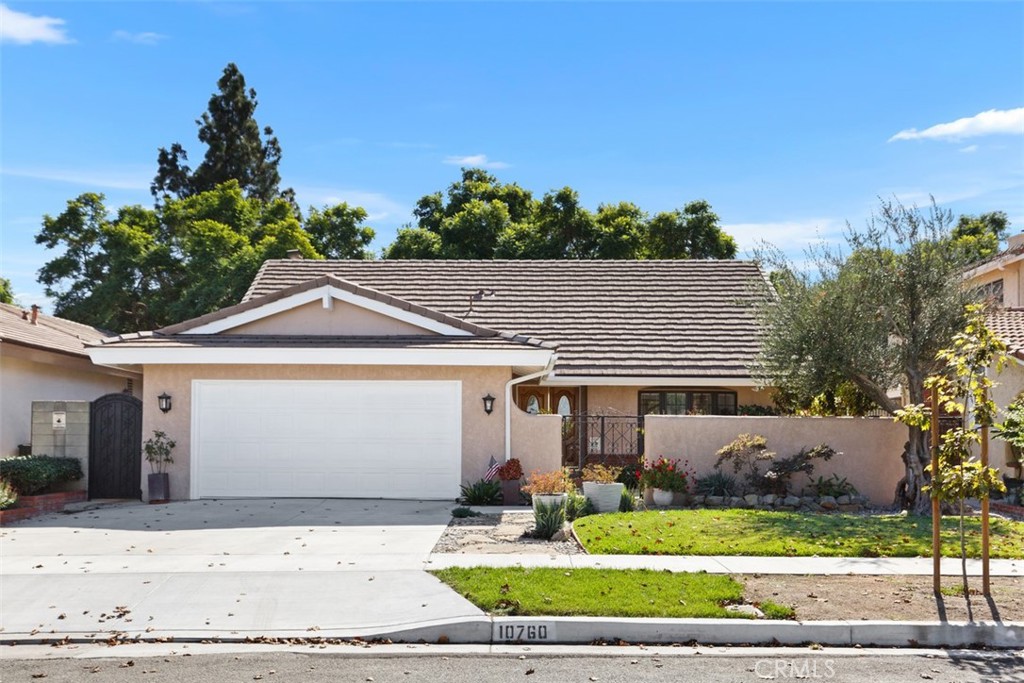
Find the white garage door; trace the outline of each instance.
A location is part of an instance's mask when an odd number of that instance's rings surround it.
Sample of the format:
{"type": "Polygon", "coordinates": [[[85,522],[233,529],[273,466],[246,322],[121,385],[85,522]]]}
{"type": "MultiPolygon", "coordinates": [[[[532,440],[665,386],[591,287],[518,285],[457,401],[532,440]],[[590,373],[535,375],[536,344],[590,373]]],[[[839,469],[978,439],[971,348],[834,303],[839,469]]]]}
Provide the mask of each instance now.
{"type": "Polygon", "coordinates": [[[461,468],[461,383],[456,381],[211,381],[194,381],[192,453],[193,497],[326,497],[450,499],[458,496],[461,468]]]}

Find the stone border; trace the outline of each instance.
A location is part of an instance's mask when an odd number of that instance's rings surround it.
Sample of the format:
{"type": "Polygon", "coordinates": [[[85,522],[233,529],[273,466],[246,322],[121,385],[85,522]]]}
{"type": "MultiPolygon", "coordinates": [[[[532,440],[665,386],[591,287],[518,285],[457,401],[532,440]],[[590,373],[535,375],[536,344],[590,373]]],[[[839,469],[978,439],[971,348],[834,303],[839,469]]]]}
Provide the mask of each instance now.
{"type": "Polygon", "coordinates": [[[744,496],[706,496],[696,495],[688,496],[688,507],[705,508],[733,508],[784,511],[859,513],[869,508],[869,498],[860,495],[826,496],[800,496],[792,495],[784,496],[772,494],[762,495],[748,494],[744,496]]]}
{"type": "Polygon", "coordinates": [[[88,501],[87,491],[79,490],[31,496],[20,496],[13,508],[0,511],[0,525],[8,524],[48,513],[63,511],[66,505],[88,501]]]}

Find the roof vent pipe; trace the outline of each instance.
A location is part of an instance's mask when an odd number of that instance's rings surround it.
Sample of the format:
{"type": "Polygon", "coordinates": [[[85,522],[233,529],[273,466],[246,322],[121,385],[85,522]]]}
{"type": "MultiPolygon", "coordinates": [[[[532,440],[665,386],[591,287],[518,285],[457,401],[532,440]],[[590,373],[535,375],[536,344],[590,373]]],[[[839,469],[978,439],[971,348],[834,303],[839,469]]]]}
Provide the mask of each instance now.
{"type": "Polygon", "coordinates": [[[31,321],[30,319],[31,324],[36,325],[37,323],[38,315],[40,310],[40,306],[33,304],[31,307],[31,321]]]}
{"type": "Polygon", "coordinates": [[[291,249],[286,251],[286,258],[292,260],[304,260],[300,250],[296,249],[291,249]]]}

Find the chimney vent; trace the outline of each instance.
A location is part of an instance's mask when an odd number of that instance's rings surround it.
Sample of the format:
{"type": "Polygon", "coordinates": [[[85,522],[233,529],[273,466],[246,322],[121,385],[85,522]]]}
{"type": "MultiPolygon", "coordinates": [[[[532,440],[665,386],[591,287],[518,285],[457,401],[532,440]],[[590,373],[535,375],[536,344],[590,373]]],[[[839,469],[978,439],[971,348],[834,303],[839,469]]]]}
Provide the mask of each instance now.
{"type": "Polygon", "coordinates": [[[31,321],[30,319],[31,324],[36,325],[37,323],[38,315],[40,310],[40,306],[33,304],[31,308],[31,321]]]}
{"type": "Polygon", "coordinates": [[[303,257],[299,249],[291,249],[286,252],[286,258],[292,260],[303,260],[303,257]]]}

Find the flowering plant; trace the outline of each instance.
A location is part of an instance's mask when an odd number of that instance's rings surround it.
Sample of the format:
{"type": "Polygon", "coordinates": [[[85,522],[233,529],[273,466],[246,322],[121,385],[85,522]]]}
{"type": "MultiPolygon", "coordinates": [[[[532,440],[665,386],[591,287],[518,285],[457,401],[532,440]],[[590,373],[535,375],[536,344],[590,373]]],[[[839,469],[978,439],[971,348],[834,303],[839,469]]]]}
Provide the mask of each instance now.
{"type": "Polygon", "coordinates": [[[653,488],[676,492],[686,492],[693,475],[686,460],[681,466],[678,460],[670,460],[662,456],[655,462],[645,462],[642,477],[644,485],[653,488]]]}
{"type": "Polygon", "coordinates": [[[520,461],[516,458],[511,458],[498,468],[497,473],[498,478],[503,481],[519,481],[523,476],[523,471],[520,461]]]}
{"type": "Polygon", "coordinates": [[[582,471],[582,480],[585,482],[608,483],[608,484],[616,482],[622,468],[616,467],[611,467],[601,464],[587,464],[582,471]]]}
{"type": "Polygon", "coordinates": [[[543,473],[536,469],[529,475],[527,485],[523,487],[522,491],[530,495],[542,495],[574,492],[575,486],[567,470],[564,469],[543,473]]]}

